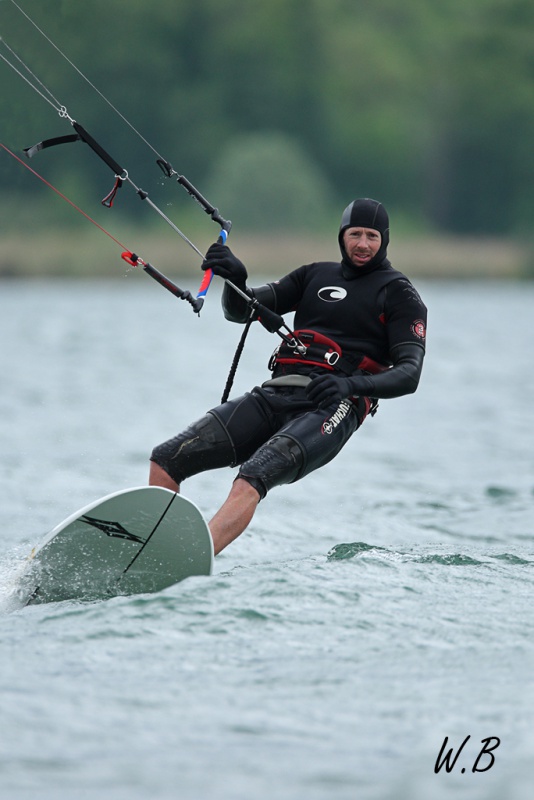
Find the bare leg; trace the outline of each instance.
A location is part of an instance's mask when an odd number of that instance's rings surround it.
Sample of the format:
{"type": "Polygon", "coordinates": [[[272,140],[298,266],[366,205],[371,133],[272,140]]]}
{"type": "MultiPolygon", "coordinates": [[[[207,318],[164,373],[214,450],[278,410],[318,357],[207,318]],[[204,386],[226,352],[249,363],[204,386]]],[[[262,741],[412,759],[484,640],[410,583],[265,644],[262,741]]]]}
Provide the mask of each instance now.
{"type": "MultiPolygon", "coordinates": [[[[215,556],[242,533],[250,523],[260,499],[258,492],[245,480],[239,478],[234,481],[232,488],[226,501],[214,516],[209,525],[214,545],[215,556]]],[[[158,464],[150,461],[149,485],[160,486],[176,492],[180,492],[180,487],[158,464]]]]}
{"type": "Polygon", "coordinates": [[[175,492],[180,492],[180,486],[169,476],[167,472],[154,462],[150,461],[149,481],[149,485],[158,486],[169,489],[175,492]]]}
{"type": "Polygon", "coordinates": [[[242,533],[251,521],[260,499],[258,492],[245,480],[239,478],[234,481],[228,498],[210,522],[209,525],[214,545],[215,556],[242,533]]]}

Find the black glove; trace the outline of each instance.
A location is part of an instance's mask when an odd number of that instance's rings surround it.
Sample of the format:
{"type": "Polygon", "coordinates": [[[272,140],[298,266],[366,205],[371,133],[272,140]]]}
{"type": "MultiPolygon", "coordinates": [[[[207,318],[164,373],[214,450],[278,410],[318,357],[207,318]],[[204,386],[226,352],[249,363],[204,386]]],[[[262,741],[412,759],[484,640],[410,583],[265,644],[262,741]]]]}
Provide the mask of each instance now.
{"type": "Polygon", "coordinates": [[[220,243],[214,243],[209,247],[202,265],[202,270],[212,269],[213,273],[225,279],[227,279],[240,288],[244,289],[248,275],[244,265],[232,252],[229,247],[220,243]]]}
{"type": "Polygon", "coordinates": [[[315,378],[307,385],[306,389],[307,397],[319,407],[325,407],[336,401],[340,401],[354,394],[353,383],[351,379],[328,373],[315,378]]]}

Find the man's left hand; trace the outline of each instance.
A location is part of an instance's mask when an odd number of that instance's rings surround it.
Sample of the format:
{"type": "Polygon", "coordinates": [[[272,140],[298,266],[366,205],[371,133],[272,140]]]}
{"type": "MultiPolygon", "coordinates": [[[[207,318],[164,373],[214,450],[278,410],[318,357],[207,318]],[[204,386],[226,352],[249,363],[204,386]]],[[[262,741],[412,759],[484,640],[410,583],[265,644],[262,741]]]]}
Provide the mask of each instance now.
{"type": "Polygon", "coordinates": [[[334,402],[339,401],[354,394],[351,379],[329,374],[324,374],[312,380],[306,387],[306,392],[310,400],[320,407],[325,407],[334,402]]]}

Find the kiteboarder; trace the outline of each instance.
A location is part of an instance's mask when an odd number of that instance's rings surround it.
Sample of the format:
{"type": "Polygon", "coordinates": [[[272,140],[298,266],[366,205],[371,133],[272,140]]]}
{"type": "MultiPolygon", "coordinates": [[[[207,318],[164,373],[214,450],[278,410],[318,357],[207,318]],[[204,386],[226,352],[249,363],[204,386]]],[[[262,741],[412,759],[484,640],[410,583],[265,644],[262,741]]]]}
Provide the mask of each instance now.
{"type": "MultiPolygon", "coordinates": [[[[369,415],[375,414],[379,400],[406,395],[417,389],[424,360],[427,310],[409,278],[393,268],[386,255],[389,241],[389,217],[383,205],[374,199],[364,198],[353,201],[343,212],[338,238],[342,261],[309,263],[296,269],[279,280],[254,289],[247,288],[247,268],[225,244],[217,243],[209,248],[202,266],[228,281],[267,308],[281,315],[295,311],[293,337],[284,340],[271,359],[271,377],[244,395],[217,406],[178,435],[155,447],[151,456],[149,483],[178,491],[184,479],[204,471],[225,466],[240,467],[226,501],[211,520],[210,527],[216,554],[241,534],[249,524],[261,499],[275,486],[295,482],[332,460],[369,415]]],[[[226,319],[244,324],[251,307],[231,285],[225,284],[222,301],[226,319]]]]}

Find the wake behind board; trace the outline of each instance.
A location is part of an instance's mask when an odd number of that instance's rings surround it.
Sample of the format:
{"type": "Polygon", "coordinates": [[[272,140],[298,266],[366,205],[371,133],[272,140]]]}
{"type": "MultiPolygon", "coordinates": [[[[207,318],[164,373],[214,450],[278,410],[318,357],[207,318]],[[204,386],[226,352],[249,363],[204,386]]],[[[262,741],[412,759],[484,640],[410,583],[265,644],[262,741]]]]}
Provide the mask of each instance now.
{"type": "Polygon", "coordinates": [[[213,544],[208,527],[199,510],[191,501],[165,488],[146,486],[113,493],[90,504],[69,517],[50,532],[39,547],[33,551],[19,587],[28,599],[26,605],[69,600],[98,600],[120,595],[157,592],[190,576],[211,574],[213,561],[213,544]]]}

